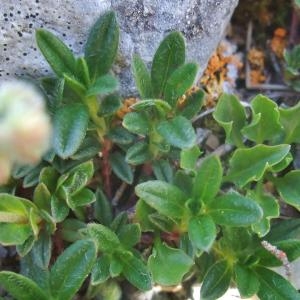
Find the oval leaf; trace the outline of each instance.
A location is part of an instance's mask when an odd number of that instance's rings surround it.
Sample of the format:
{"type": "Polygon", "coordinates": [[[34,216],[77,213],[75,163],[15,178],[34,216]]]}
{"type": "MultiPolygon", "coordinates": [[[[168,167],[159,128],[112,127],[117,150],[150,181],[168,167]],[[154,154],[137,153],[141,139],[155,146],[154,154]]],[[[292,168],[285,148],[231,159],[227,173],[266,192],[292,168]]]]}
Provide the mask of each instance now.
{"type": "Polygon", "coordinates": [[[219,261],[210,267],[204,278],[200,291],[201,299],[206,300],[214,300],[222,296],[226,292],[229,287],[231,278],[231,270],[226,261],[222,260],[224,261],[219,261]]]}
{"type": "Polygon", "coordinates": [[[149,268],[152,274],[154,282],[159,284],[168,286],[171,285],[175,285],[180,283],[183,277],[189,270],[193,264],[193,260],[181,249],[176,249],[172,248],[161,242],[157,242],[153,250],[152,254],[149,258],[148,263],[149,268]]]}
{"type": "Polygon", "coordinates": [[[182,191],[175,186],[162,181],[148,181],[144,183],[140,184],[136,186],[135,191],[138,197],[139,197],[149,205],[155,209],[161,214],[171,218],[181,218],[184,212],[184,205],[186,197],[182,191]]]}
{"type": "Polygon", "coordinates": [[[87,110],[85,106],[81,104],[73,104],[71,105],[67,105],[63,107],[57,111],[54,117],[54,143],[53,147],[57,155],[64,159],[69,157],[74,154],[79,148],[85,136],[88,125],[89,119],[89,115],[87,110]]]}
{"type": "Polygon", "coordinates": [[[164,121],[158,124],[157,129],[158,133],[171,145],[180,148],[180,149],[193,147],[196,141],[196,136],[194,128],[189,120],[182,116],[178,116],[168,121],[164,121]]]}
{"type": "Polygon", "coordinates": [[[50,283],[51,291],[53,295],[56,299],[62,299],[66,300],[71,299],[79,289],[86,278],[90,272],[96,259],[96,248],[94,242],[87,240],[81,240],[76,242],[69,247],[60,255],[51,269],[50,278],[50,283]]]}
{"type": "Polygon", "coordinates": [[[129,164],[125,161],[125,157],[120,152],[116,152],[112,154],[111,154],[109,158],[110,163],[113,171],[119,178],[129,184],[131,184],[133,181],[133,172],[129,164]]]}
{"type": "Polygon", "coordinates": [[[149,134],[150,129],[150,125],[148,121],[147,116],[141,112],[130,112],[125,115],[122,125],[129,131],[134,133],[144,135],[149,134]]]}
{"type": "Polygon", "coordinates": [[[209,214],[214,220],[216,224],[231,226],[247,226],[257,222],[261,219],[263,215],[263,211],[257,203],[250,199],[240,195],[236,193],[228,193],[228,194],[215,198],[215,200],[209,204],[208,208],[209,214]]]}

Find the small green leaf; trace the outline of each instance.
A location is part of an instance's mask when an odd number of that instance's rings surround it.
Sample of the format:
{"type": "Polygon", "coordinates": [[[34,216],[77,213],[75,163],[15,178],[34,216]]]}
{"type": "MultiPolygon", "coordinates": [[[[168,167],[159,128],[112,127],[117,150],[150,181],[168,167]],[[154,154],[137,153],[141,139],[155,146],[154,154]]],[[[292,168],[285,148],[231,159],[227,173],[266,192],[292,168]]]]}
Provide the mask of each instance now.
{"type": "Polygon", "coordinates": [[[44,29],[38,29],[36,32],[36,41],[38,46],[40,50],[55,73],[60,77],[65,73],[72,76],[76,74],[76,62],[75,58],[73,54],[70,50],[63,42],[50,32],[44,29]]]}
{"type": "Polygon", "coordinates": [[[276,182],[276,187],[284,201],[290,205],[300,210],[300,184],[299,186],[300,178],[300,170],[293,170],[288,173],[282,178],[280,178],[276,179],[275,184],[276,182]]]}
{"type": "Polygon", "coordinates": [[[106,96],[101,100],[100,109],[97,114],[98,114],[99,117],[104,117],[109,116],[115,113],[122,105],[121,99],[119,95],[117,93],[113,93],[106,96]]]}
{"type": "Polygon", "coordinates": [[[250,269],[245,267],[245,266],[238,264],[234,266],[235,277],[235,281],[236,281],[239,292],[242,298],[249,298],[256,294],[259,288],[260,283],[254,272],[250,269]]]}
{"type": "Polygon", "coordinates": [[[96,242],[97,246],[100,251],[113,253],[113,252],[117,250],[120,245],[120,243],[119,239],[115,233],[110,229],[100,224],[88,224],[87,228],[87,232],[91,238],[93,238],[96,242]]]}
{"type": "Polygon", "coordinates": [[[186,200],[185,194],[179,189],[175,186],[162,181],[155,180],[157,181],[148,181],[140,184],[136,186],[135,191],[138,197],[139,197],[149,205],[155,209],[161,214],[171,218],[182,218],[184,211],[184,204],[186,200]]]}
{"type": "Polygon", "coordinates": [[[127,224],[121,227],[117,234],[119,239],[123,246],[130,248],[134,246],[140,241],[141,235],[141,229],[139,224],[138,223],[134,223],[132,224],[127,224]]]}
{"type": "Polygon", "coordinates": [[[127,253],[121,253],[118,253],[118,257],[123,267],[122,272],[124,276],[129,282],[140,290],[145,291],[150,290],[152,286],[151,276],[148,269],[141,259],[139,259],[131,254],[127,253]]]}
{"type": "Polygon", "coordinates": [[[32,280],[22,275],[8,271],[0,271],[0,285],[6,290],[17,300],[30,300],[35,299],[44,300],[48,300],[50,295],[45,294],[43,290],[32,280]]]}
{"type": "Polygon", "coordinates": [[[266,239],[272,243],[277,241],[281,241],[283,238],[286,239],[295,239],[299,238],[300,234],[300,219],[287,219],[285,220],[280,220],[280,221],[273,224],[272,225],[271,230],[266,237],[266,239]]]}
{"type": "Polygon", "coordinates": [[[45,184],[50,193],[54,193],[59,175],[59,173],[52,167],[46,167],[41,170],[39,180],[41,183],[45,184]]]}
{"type": "Polygon", "coordinates": [[[135,136],[122,127],[115,127],[111,129],[107,135],[108,138],[114,143],[122,145],[127,145],[133,143],[135,136]]]}
{"type": "Polygon", "coordinates": [[[90,84],[90,79],[88,67],[86,60],[85,61],[84,57],[81,57],[77,59],[76,70],[76,74],[81,83],[86,87],[88,87],[90,84]]]}
{"type": "Polygon", "coordinates": [[[18,253],[22,258],[28,254],[31,250],[35,243],[36,239],[34,235],[30,235],[27,239],[23,244],[16,245],[16,250],[18,253]]]}
{"type": "Polygon", "coordinates": [[[193,63],[187,63],[177,68],[171,75],[167,81],[166,84],[164,92],[164,98],[173,108],[176,105],[178,98],[182,96],[193,84],[197,73],[198,68],[197,64],[193,63]]]}
{"type": "Polygon", "coordinates": [[[265,268],[261,267],[256,267],[254,271],[255,271],[256,275],[260,282],[260,286],[259,290],[257,294],[260,299],[266,299],[287,300],[300,300],[300,295],[296,289],[285,279],[281,276],[275,272],[265,268]]]}
{"type": "Polygon", "coordinates": [[[69,88],[75,94],[76,94],[79,99],[83,99],[85,97],[86,89],[84,85],[83,85],[79,82],[73,77],[71,76],[66,75],[68,74],[63,74],[63,75],[65,82],[65,86],[69,88]]]}
{"type": "Polygon", "coordinates": [[[116,277],[120,275],[123,269],[123,265],[120,261],[118,257],[117,257],[115,253],[111,258],[111,260],[109,270],[110,275],[112,278],[116,277]]]}
{"type": "Polygon", "coordinates": [[[233,95],[223,94],[219,99],[213,116],[218,123],[224,128],[226,135],[226,141],[231,144],[238,146],[243,145],[243,137],[241,133],[241,129],[246,125],[246,114],[244,108],[237,98],[233,95]]]}
{"type": "Polygon", "coordinates": [[[98,77],[107,73],[110,69],[115,59],[117,52],[118,48],[119,36],[119,29],[115,14],[113,11],[109,11],[102,15],[97,21],[92,28],[89,34],[85,49],[85,58],[88,65],[91,77],[93,80],[98,77]]]}
{"type": "Polygon", "coordinates": [[[215,240],[217,232],[216,230],[216,226],[212,218],[208,215],[202,215],[204,216],[200,216],[192,218],[189,222],[188,227],[188,231],[189,237],[193,244],[200,250],[205,251],[209,251],[212,245],[215,240]]]}
{"type": "Polygon", "coordinates": [[[183,277],[189,270],[193,264],[193,261],[183,250],[179,249],[172,248],[163,243],[159,242],[156,242],[151,255],[148,261],[148,266],[153,277],[154,282],[159,284],[168,286],[171,285],[175,285],[181,283],[183,277]]]}
{"type": "Polygon", "coordinates": [[[125,156],[126,161],[130,164],[135,165],[141,164],[151,159],[151,155],[149,152],[149,146],[146,142],[142,141],[136,143],[127,150],[126,157],[125,156]]]}
{"type": "Polygon", "coordinates": [[[263,176],[265,172],[268,168],[273,166],[277,164],[285,158],[288,154],[290,149],[290,145],[285,145],[285,144],[273,146],[264,145],[260,144],[255,146],[251,148],[243,149],[237,149],[232,156],[230,160],[230,167],[227,175],[224,179],[227,181],[231,181],[241,187],[245,186],[248,182],[260,180],[263,176]]]}
{"type": "Polygon", "coordinates": [[[20,245],[24,243],[33,233],[30,225],[28,224],[24,224],[4,223],[0,223],[0,243],[4,246],[20,245]]]}
{"type": "Polygon", "coordinates": [[[299,143],[300,141],[300,120],[299,116],[300,112],[300,103],[298,103],[298,104],[290,108],[281,108],[279,109],[280,113],[280,123],[282,124],[284,131],[285,135],[284,142],[288,144],[293,143],[299,143]]]}
{"type": "Polygon", "coordinates": [[[142,99],[148,98],[152,98],[152,90],[151,79],[150,74],[145,64],[138,54],[133,56],[132,65],[132,69],[136,85],[137,88],[142,99]]]}
{"type": "Polygon", "coordinates": [[[199,90],[195,92],[193,92],[190,94],[186,95],[186,98],[183,104],[183,106],[179,105],[177,108],[178,113],[188,119],[191,119],[198,114],[203,104],[205,94],[203,90],[199,90]]]}
{"type": "Polygon", "coordinates": [[[90,205],[92,203],[96,201],[96,198],[94,194],[91,190],[87,188],[84,188],[78,192],[74,195],[67,199],[67,202],[70,208],[74,210],[77,208],[84,206],[90,205]]]}
{"type": "Polygon", "coordinates": [[[170,183],[174,182],[173,181],[173,169],[169,161],[167,160],[160,159],[154,161],[152,166],[154,174],[158,180],[163,181],[170,183]]]}
{"type": "Polygon", "coordinates": [[[115,152],[110,155],[109,159],[113,172],[122,180],[129,184],[132,184],[133,180],[133,172],[131,168],[127,162],[126,163],[125,158],[123,154],[119,152],[115,152]]]}
{"type": "Polygon", "coordinates": [[[144,201],[141,199],[139,199],[136,205],[136,218],[139,223],[141,227],[142,231],[153,231],[154,228],[152,220],[150,220],[149,216],[154,213],[155,213],[155,210],[144,201]]]}
{"type": "Polygon", "coordinates": [[[70,246],[60,255],[51,269],[50,280],[51,292],[54,298],[61,300],[65,300],[72,299],[75,294],[79,289],[86,278],[92,269],[94,263],[96,259],[96,248],[94,242],[87,240],[81,240],[74,243],[70,246]]]}
{"type": "Polygon", "coordinates": [[[89,115],[87,110],[85,106],[81,104],[71,104],[63,107],[59,109],[56,113],[54,117],[54,142],[53,146],[56,153],[58,155],[62,158],[65,159],[69,157],[75,153],[79,148],[85,136],[88,125],[89,119],[89,115]]]}
{"type": "Polygon", "coordinates": [[[50,202],[51,200],[51,195],[48,189],[44,183],[39,183],[41,184],[38,184],[34,191],[33,200],[33,201],[37,206],[39,209],[43,209],[48,212],[50,212],[51,208],[50,202]]]}
{"type": "Polygon", "coordinates": [[[263,213],[262,209],[252,200],[236,193],[232,192],[218,197],[208,204],[208,210],[209,214],[214,220],[216,224],[228,226],[247,226],[256,223],[262,219],[263,213]]]}
{"type": "Polygon", "coordinates": [[[110,276],[110,259],[109,255],[105,254],[102,254],[96,261],[96,263],[95,263],[91,273],[91,284],[93,285],[97,285],[106,281],[110,276]]]}
{"type": "Polygon", "coordinates": [[[59,198],[54,195],[53,195],[51,199],[51,213],[56,222],[61,222],[68,216],[69,212],[69,208],[64,200],[59,198]]]}
{"type": "Polygon", "coordinates": [[[86,223],[83,222],[77,219],[69,218],[67,219],[61,223],[60,228],[60,233],[63,240],[73,243],[74,242],[81,239],[80,230],[84,228],[86,228],[86,223]]]}
{"type": "Polygon", "coordinates": [[[151,74],[151,79],[154,95],[157,97],[161,97],[166,85],[166,83],[170,76],[178,67],[184,63],[185,59],[185,44],[184,39],[181,33],[175,31],[166,36],[159,46],[155,54],[152,65],[151,74]]]}
{"type": "Polygon", "coordinates": [[[32,256],[36,265],[41,268],[43,269],[47,269],[49,265],[52,253],[52,240],[50,235],[43,231],[42,231],[34,245],[32,249],[32,256]]]}
{"type": "Polygon", "coordinates": [[[166,101],[159,99],[147,99],[145,100],[141,100],[132,105],[132,106],[130,107],[136,111],[153,111],[153,109],[154,109],[163,115],[165,115],[172,110],[172,108],[166,101]]]}
{"type": "Polygon", "coordinates": [[[113,76],[108,74],[97,78],[94,83],[90,86],[87,92],[87,96],[90,96],[101,95],[101,96],[113,93],[114,92],[118,89],[118,82],[116,78],[113,76]]]}
{"type": "Polygon", "coordinates": [[[73,155],[70,158],[73,160],[85,161],[93,158],[100,152],[100,148],[101,148],[99,141],[96,137],[97,136],[87,136],[83,141],[81,145],[74,155],[73,153],[73,155]]]}
{"type": "Polygon", "coordinates": [[[122,125],[129,131],[133,133],[144,135],[145,135],[149,134],[150,130],[150,125],[146,114],[142,112],[130,112],[125,115],[122,125]]]}
{"type": "Polygon", "coordinates": [[[104,194],[101,189],[98,188],[95,195],[96,197],[96,201],[94,204],[94,216],[97,221],[106,226],[108,226],[111,224],[112,220],[112,209],[111,204],[108,200],[106,196],[104,194]]]}
{"type": "Polygon", "coordinates": [[[207,203],[217,195],[221,186],[222,179],[223,173],[222,166],[220,160],[217,156],[207,156],[203,161],[199,169],[196,174],[193,189],[193,198],[199,201],[201,200],[205,203],[207,203]]]}
{"type": "Polygon", "coordinates": [[[190,121],[184,117],[178,116],[168,121],[164,121],[158,124],[157,129],[158,133],[171,145],[177,147],[181,149],[186,148],[190,148],[194,146],[196,141],[196,136],[195,131],[190,121]]]}
{"type": "Polygon", "coordinates": [[[281,133],[282,127],[279,121],[279,111],[278,107],[276,103],[270,99],[262,95],[258,95],[251,101],[252,113],[252,121],[250,124],[243,128],[242,133],[249,139],[259,144],[267,140],[271,140],[275,138],[281,133]]]}
{"type": "Polygon", "coordinates": [[[246,196],[252,199],[262,208],[263,212],[263,219],[259,222],[255,224],[252,225],[252,230],[257,233],[259,237],[265,236],[269,231],[270,229],[270,220],[271,218],[275,218],[279,216],[279,206],[278,202],[275,197],[272,196],[267,194],[251,192],[249,191],[246,196]]]}
{"type": "Polygon", "coordinates": [[[180,166],[182,169],[193,170],[196,168],[196,164],[199,157],[201,153],[202,153],[197,145],[194,146],[194,147],[187,149],[183,149],[180,153],[180,166]]]}
{"type": "Polygon", "coordinates": [[[200,290],[201,300],[214,300],[222,296],[226,292],[229,287],[231,278],[231,274],[232,272],[229,266],[225,260],[217,262],[211,266],[205,276],[200,290]]]}

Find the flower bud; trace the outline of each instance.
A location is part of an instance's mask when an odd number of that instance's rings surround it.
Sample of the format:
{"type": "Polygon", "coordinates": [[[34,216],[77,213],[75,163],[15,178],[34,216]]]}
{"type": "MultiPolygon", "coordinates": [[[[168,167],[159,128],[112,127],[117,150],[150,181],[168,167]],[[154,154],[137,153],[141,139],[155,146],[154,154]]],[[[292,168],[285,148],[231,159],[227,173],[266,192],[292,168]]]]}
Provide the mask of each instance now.
{"type": "Polygon", "coordinates": [[[44,101],[42,97],[34,87],[27,83],[19,81],[4,82],[0,87],[0,152],[12,163],[16,162],[20,164],[34,164],[38,163],[42,156],[48,149],[50,145],[51,127],[50,119],[46,112],[44,101]]]}

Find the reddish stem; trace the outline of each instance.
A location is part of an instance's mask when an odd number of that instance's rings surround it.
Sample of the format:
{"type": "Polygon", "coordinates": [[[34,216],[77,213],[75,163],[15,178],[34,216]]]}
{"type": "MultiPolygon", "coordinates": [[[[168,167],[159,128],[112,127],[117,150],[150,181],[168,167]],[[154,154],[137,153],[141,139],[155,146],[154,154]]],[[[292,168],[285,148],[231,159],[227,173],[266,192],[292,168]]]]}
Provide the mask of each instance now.
{"type": "Polygon", "coordinates": [[[107,198],[112,198],[112,194],[111,179],[110,177],[111,173],[111,169],[109,161],[109,156],[112,145],[110,141],[108,140],[104,140],[102,151],[102,174],[104,190],[105,194],[109,197],[107,198]]]}

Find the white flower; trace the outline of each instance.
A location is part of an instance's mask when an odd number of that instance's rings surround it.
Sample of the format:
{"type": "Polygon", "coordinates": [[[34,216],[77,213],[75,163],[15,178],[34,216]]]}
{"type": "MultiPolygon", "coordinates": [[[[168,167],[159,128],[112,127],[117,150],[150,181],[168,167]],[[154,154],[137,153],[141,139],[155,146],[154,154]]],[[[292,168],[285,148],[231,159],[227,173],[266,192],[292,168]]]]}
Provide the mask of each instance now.
{"type": "Polygon", "coordinates": [[[40,93],[30,84],[20,81],[4,82],[0,86],[0,156],[5,157],[12,163],[16,162],[20,164],[34,164],[38,163],[42,156],[48,149],[50,144],[51,128],[50,119],[46,112],[45,107],[44,100],[40,93]]]}

